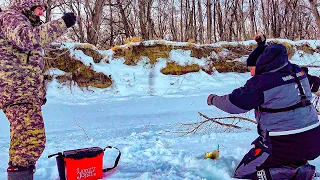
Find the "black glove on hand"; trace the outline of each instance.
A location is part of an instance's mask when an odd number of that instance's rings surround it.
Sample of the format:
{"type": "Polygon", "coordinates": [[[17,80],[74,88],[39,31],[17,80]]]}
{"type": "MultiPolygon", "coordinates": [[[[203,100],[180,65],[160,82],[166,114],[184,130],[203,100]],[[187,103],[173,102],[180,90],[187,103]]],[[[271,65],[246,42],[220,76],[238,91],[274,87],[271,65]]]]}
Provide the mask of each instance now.
{"type": "Polygon", "coordinates": [[[265,44],[266,43],[266,39],[265,35],[260,33],[261,34],[259,34],[254,37],[255,41],[259,44],[265,44]]]}
{"type": "Polygon", "coordinates": [[[71,12],[67,13],[65,13],[62,17],[62,18],[64,21],[67,27],[68,28],[72,26],[76,23],[76,20],[77,18],[75,14],[71,12]]]}

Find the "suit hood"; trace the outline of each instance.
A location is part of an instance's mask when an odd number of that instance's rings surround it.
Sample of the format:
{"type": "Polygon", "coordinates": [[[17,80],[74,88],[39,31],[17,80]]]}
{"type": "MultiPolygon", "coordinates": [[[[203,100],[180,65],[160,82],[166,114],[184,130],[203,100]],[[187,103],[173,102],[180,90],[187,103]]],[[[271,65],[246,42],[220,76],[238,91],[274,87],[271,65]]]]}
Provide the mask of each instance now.
{"type": "Polygon", "coordinates": [[[265,48],[265,49],[262,54],[258,59],[256,65],[256,74],[258,75],[267,72],[274,72],[279,70],[289,64],[287,52],[285,46],[281,44],[274,44],[265,48]]]}

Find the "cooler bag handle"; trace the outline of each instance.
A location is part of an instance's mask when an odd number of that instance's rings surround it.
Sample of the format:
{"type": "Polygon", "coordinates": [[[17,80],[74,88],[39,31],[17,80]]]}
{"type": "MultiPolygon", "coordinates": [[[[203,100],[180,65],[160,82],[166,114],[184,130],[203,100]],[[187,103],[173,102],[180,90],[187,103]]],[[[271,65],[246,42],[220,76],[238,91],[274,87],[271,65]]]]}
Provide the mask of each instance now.
{"type": "Polygon", "coordinates": [[[109,168],[103,169],[103,172],[107,172],[117,167],[119,161],[121,156],[121,153],[119,149],[115,147],[111,146],[108,146],[104,148],[103,151],[105,151],[107,149],[113,149],[113,148],[117,150],[118,150],[118,155],[116,159],[113,167],[109,168]]]}

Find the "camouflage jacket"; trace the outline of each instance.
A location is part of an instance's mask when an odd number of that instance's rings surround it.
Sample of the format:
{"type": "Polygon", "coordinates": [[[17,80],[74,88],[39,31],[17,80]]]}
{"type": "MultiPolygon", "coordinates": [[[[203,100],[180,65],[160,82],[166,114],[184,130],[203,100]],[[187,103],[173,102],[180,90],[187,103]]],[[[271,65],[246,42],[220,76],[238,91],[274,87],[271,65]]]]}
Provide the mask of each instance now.
{"type": "Polygon", "coordinates": [[[32,26],[30,21],[22,12],[27,9],[30,9],[31,7],[41,5],[46,6],[45,0],[12,0],[9,9],[0,13],[0,107],[1,109],[9,105],[24,103],[39,103],[40,99],[45,98],[45,91],[43,71],[44,67],[43,51],[42,47],[49,43],[50,43],[63,34],[67,29],[67,28],[62,18],[34,27],[32,26]]]}

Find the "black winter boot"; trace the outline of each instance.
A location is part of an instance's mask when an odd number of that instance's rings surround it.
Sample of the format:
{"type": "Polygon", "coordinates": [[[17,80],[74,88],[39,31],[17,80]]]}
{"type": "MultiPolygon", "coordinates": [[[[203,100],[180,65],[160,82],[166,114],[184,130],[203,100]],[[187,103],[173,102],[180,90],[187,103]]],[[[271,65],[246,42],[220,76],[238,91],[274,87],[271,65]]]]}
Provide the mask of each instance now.
{"type": "Polygon", "coordinates": [[[35,166],[31,165],[33,166],[26,167],[16,166],[9,166],[7,170],[8,176],[8,180],[33,180],[33,175],[35,171],[35,166]]]}

